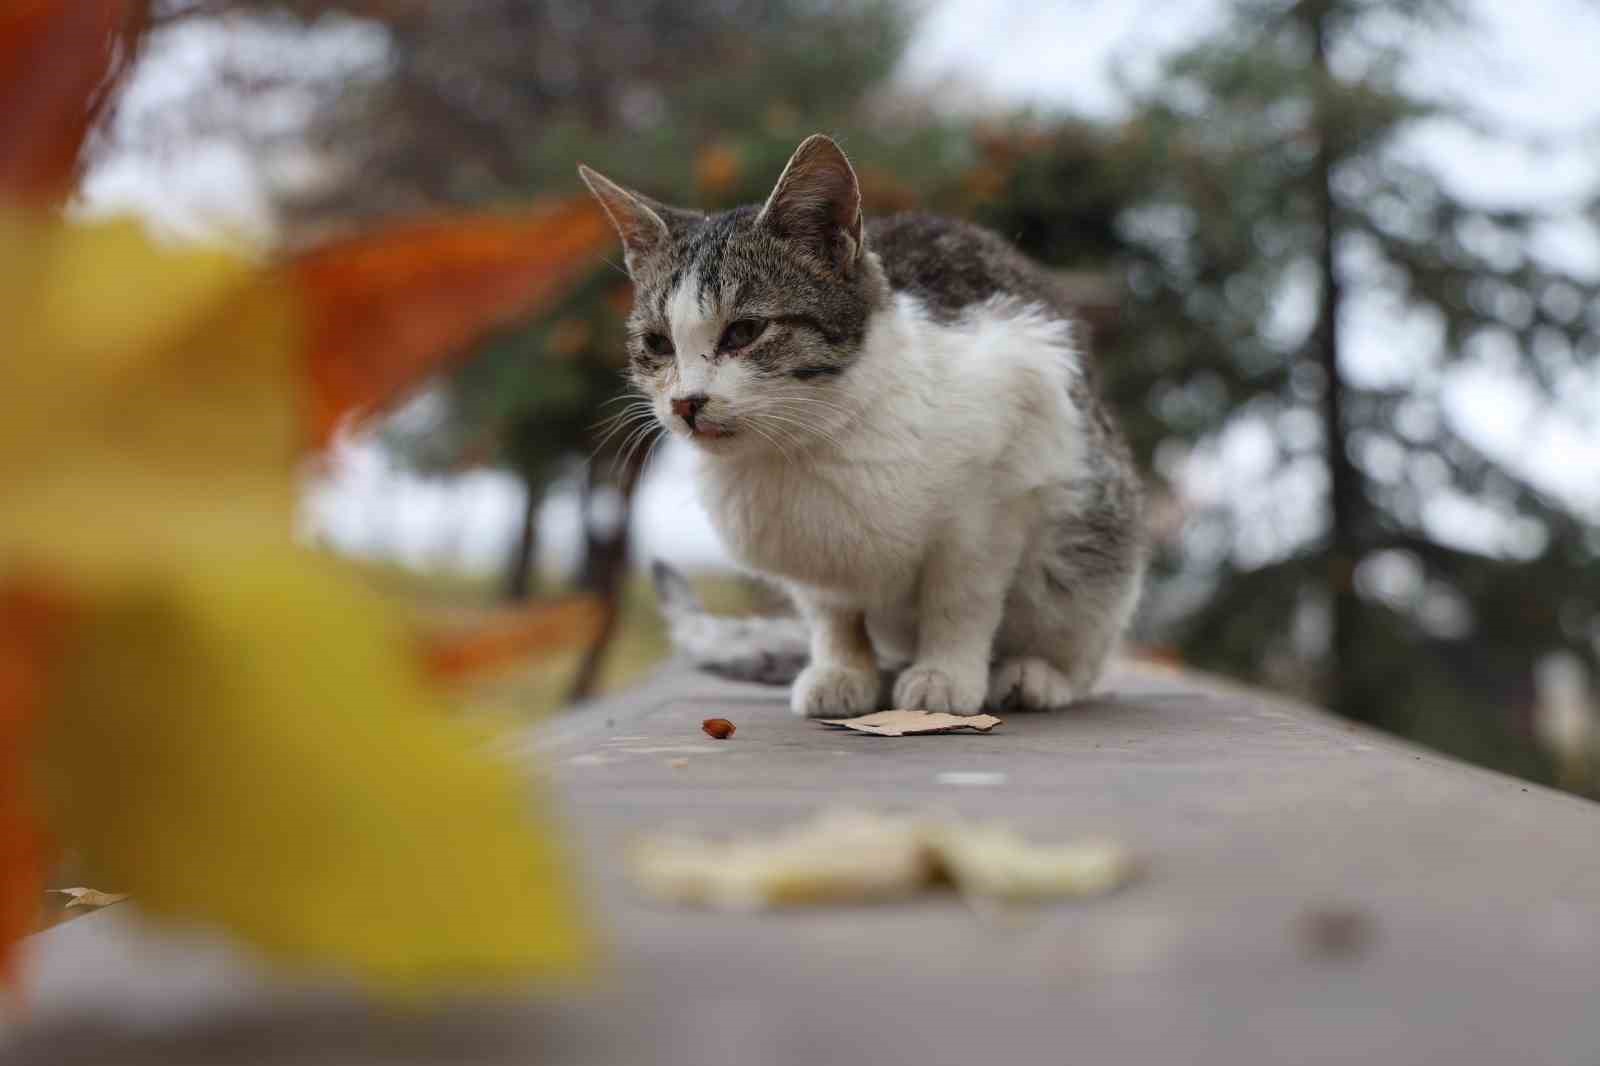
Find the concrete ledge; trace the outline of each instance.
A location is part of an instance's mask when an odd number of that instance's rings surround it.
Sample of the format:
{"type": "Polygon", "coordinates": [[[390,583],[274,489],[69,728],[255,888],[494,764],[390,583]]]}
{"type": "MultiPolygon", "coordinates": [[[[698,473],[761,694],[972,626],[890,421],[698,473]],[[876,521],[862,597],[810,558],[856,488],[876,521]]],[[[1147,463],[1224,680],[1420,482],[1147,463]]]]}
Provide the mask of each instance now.
{"type": "Polygon", "coordinates": [[[634,692],[561,718],[529,739],[551,774],[591,876],[596,913],[614,948],[612,979],[593,995],[532,1004],[462,1005],[433,1018],[380,1019],[352,1000],[269,983],[239,957],[201,938],[183,942],[141,934],[117,908],[34,939],[35,1023],[9,1035],[10,1061],[47,1063],[558,1062],[606,1064],[1098,1063],[1579,1063],[1600,1057],[1600,806],[1429,754],[1307,709],[1213,682],[1145,668],[1122,671],[1104,698],[1066,713],[1012,716],[993,735],[890,739],[840,733],[788,716],[780,691],[733,685],[671,667],[634,692]],[[1115,897],[998,914],[974,911],[952,897],[891,906],[738,917],[667,910],[640,903],[621,876],[620,851],[630,835],[672,822],[731,828],[790,821],[831,803],[1001,816],[1045,840],[1104,833],[1125,840],[1150,862],[1147,876],[1115,897]],[[736,737],[717,743],[698,728],[711,715],[735,721],[736,737]],[[984,774],[989,786],[948,784],[950,773],[984,774]]]}

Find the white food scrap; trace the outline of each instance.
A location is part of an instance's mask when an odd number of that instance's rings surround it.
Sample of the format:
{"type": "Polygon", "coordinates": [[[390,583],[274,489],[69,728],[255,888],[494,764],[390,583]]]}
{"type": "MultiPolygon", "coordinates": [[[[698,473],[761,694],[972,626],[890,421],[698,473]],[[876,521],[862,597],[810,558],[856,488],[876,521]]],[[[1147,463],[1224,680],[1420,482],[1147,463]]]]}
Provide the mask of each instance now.
{"type": "Polygon", "coordinates": [[[947,880],[966,894],[1016,900],[1100,895],[1121,886],[1134,874],[1134,863],[1124,848],[1114,843],[1033,845],[1009,828],[836,809],[767,837],[716,841],[673,833],[649,839],[634,850],[632,870],[641,889],[655,898],[688,905],[744,910],[793,905],[860,902],[909,897],[947,880]]]}
{"type": "Polygon", "coordinates": [[[794,904],[874,900],[907,895],[930,878],[929,859],[922,837],[910,820],[848,811],[834,811],[766,838],[747,838],[718,842],[688,836],[666,835],[643,842],[633,853],[633,869],[637,882],[648,894],[674,902],[726,909],[749,909],[794,904]]]}
{"type": "Polygon", "coordinates": [[[964,825],[935,827],[932,844],[948,877],[967,893],[1010,899],[1041,899],[1074,896],[1086,897],[1105,894],[1127,883],[1134,871],[1133,859],[1121,845],[1108,841],[1088,841],[1055,845],[1032,844],[1011,829],[1001,826],[964,825]]]}

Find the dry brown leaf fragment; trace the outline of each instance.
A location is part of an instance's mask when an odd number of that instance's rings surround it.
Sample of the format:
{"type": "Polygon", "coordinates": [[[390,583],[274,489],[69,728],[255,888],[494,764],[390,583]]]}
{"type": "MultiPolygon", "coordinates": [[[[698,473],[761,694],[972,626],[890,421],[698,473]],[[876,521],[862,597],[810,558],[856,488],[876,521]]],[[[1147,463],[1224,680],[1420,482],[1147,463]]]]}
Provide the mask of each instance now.
{"type": "Polygon", "coordinates": [[[729,720],[722,718],[707,718],[702,723],[702,729],[706,734],[714,739],[721,740],[731,737],[736,731],[735,725],[729,720]]]}
{"type": "Polygon", "coordinates": [[[897,709],[879,712],[855,718],[820,719],[823,724],[875,735],[896,737],[901,736],[964,732],[987,733],[1004,720],[987,714],[966,716],[947,713],[897,709]]]}
{"type": "Polygon", "coordinates": [[[65,907],[100,908],[110,906],[128,899],[128,894],[109,893],[81,886],[77,887],[50,890],[54,893],[69,896],[69,901],[65,907]]]}

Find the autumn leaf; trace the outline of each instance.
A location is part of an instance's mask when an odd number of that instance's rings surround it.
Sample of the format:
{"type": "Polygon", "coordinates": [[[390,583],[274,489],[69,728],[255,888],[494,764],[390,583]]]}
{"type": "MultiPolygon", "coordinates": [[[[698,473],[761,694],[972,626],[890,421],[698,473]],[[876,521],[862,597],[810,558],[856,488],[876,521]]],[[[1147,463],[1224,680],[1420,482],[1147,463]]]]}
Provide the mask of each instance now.
{"type": "Polygon", "coordinates": [[[484,215],[393,227],[319,248],[289,263],[286,274],[298,292],[305,321],[310,440],[324,446],[343,420],[390,406],[428,377],[468,351],[469,342],[526,314],[579,277],[611,241],[611,231],[600,209],[587,198],[521,214],[484,215]]]}
{"type": "Polygon", "coordinates": [[[1004,722],[1001,718],[985,714],[967,716],[918,710],[889,710],[852,718],[818,720],[823,724],[876,735],[892,737],[960,732],[973,732],[986,733],[1004,722]]]}
{"type": "Polygon", "coordinates": [[[0,126],[0,195],[14,203],[43,207],[59,202],[70,190],[77,172],[83,140],[105,105],[120,75],[128,68],[146,18],[146,4],[140,0],[11,0],[0,8],[0,126]]]}

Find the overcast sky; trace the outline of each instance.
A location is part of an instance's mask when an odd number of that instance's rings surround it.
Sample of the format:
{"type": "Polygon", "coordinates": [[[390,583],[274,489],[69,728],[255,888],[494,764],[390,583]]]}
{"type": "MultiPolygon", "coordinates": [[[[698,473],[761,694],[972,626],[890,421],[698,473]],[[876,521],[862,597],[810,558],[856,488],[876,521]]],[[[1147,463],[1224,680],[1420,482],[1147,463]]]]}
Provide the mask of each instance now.
{"type": "MultiPolygon", "coordinates": [[[[1121,106],[1110,72],[1118,65],[1136,80],[1149,77],[1160,54],[1193,38],[1214,20],[1217,0],[930,0],[902,72],[908,84],[933,87],[956,80],[971,103],[1025,103],[1110,116],[1121,106]]],[[[1429,43],[1412,73],[1421,87],[1460,96],[1518,133],[1566,136],[1600,127],[1600,5],[1590,0],[1480,0],[1480,30],[1469,39],[1429,43]]],[[[345,547],[396,555],[409,561],[480,567],[498,562],[509,544],[520,503],[513,481],[485,473],[450,484],[422,483],[394,470],[371,448],[345,452],[337,484],[311,496],[309,521],[345,547]]],[[[1514,378],[1485,371],[1451,387],[1447,409],[1474,437],[1543,486],[1600,515],[1600,373],[1574,384],[1563,411],[1550,413],[1514,378]]],[[[238,154],[217,145],[161,161],[114,160],[90,177],[85,196],[93,209],[137,208],[175,232],[189,235],[226,226],[259,236],[268,219],[259,178],[238,154]]],[[[1600,142],[1544,156],[1444,129],[1426,129],[1412,139],[1414,150],[1435,162],[1461,192],[1488,200],[1561,204],[1600,187],[1600,142]]],[[[715,565],[724,558],[694,501],[688,477],[690,455],[663,448],[639,503],[640,558],[663,555],[691,567],[715,565]]],[[[1366,306],[1353,317],[1349,357],[1356,375],[1403,376],[1424,353],[1381,309],[1366,306]]],[[[214,31],[200,30],[159,54],[131,88],[130,111],[159,108],[218,44],[214,31]]],[[[1211,492],[1259,460],[1264,444],[1245,429],[1192,470],[1197,493],[1211,492]]],[[[1579,227],[1570,225],[1542,235],[1540,253],[1600,273],[1600,248],[1579,227]]],[[[577,533],[571,500],[554,500],[542,523],[552,562],[571,555],[577,533]]],[[[1446,501],[1434,521],[1458,531],[1478,528],[1482,542],[1461,545],[1499,551],[1492,529],[1446,501]]]]}

